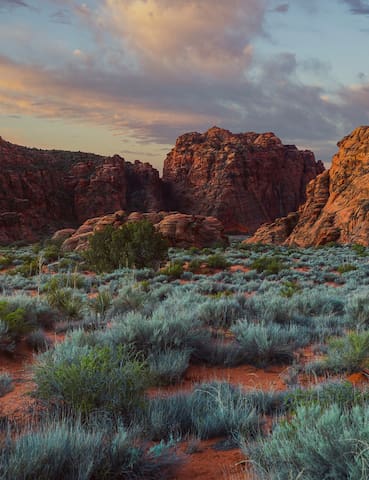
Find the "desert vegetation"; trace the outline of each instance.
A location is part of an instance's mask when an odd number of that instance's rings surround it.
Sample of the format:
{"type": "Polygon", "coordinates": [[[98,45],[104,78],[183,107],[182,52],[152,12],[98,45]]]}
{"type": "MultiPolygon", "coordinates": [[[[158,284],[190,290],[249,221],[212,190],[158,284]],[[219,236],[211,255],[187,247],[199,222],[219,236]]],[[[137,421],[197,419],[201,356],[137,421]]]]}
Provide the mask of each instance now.
{"type": "Polygon", "coordinates": [[[2,409],[0,437],[0,479],[89,479],[184,478],[185,467],[210,440],[220,451],[237,450],[240,454],[238,476],[247,479],[364,479],[368,477],[368,394],[366,374],[369,363],[369,267],[366,247],[333,245],[303,249],[234,243],[228,247],[172,249],[147,225],[129,227],[120,240],[111,230],[99,233],[87,254],[63,253],[53,242],[23,247],[14,246],[1,248],[0,303],[0,405],[2,409]],[[21,404],[16,415],[10,407],[15,398],[21,404]],[[131,246],[123,251],[118,244],[121,240],[125,246],[131,237],[131,246]],[[265,375],[269,375],[263,384],[257,382],[265,375]],[[141,243],[142,236],[151,241],[141,243]]]}

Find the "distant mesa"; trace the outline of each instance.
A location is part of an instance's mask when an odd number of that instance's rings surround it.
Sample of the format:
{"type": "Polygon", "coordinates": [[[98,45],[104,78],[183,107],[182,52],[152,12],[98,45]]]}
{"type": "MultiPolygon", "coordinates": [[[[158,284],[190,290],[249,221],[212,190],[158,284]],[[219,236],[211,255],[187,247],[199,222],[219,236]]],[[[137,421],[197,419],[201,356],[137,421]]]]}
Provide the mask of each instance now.
{"type": "Polygon", "coordinates": [[[316,162],[311,151],[300,151],[293,145],[285,145],[272,133],[259,134],[254,132],[235,134],[215,126],[203,134],[191,133],[180,136],[165,161],[163,177],[149,164],[137,161],[132,164],[119,156],[105,157],[87,153],[37,149],[18,146],[0,139],[0,243],[5,244],[20,240],[32,242],[61,229],[76,228],[88,219],[99,217],[121,210],[128,212],[145,212],[176,211],[184,214],[218,218],[223,224],[227,232],[242,232],[253,233],[263,223],[272,221],[297,209],[305,200],[305,188],[308,183],[324,170],[323,162],[316,162]]]}
{"type": "Polygon", "coordinates": [[[303,247],[323,245],[330,242],[342,243],[356,243],[368,246],[369,242],[369,126],[362,126],[357,128],[349,135],[345,137],[338,143],[339,151],[333,158],[331,168],[314,179],[307,187],[307,199],[297,212],[268,224],[262,226],[248,242],[274,243],[299,246],[303,247]]]}

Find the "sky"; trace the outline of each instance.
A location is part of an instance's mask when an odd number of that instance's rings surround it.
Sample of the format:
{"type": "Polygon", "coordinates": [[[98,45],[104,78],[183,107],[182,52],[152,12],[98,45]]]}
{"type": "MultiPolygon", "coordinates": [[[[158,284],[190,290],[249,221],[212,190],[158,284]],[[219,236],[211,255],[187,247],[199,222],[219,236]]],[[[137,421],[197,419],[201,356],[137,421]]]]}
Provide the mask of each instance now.
{"type": "Polygon", "coordinates": [[[159,169],[178,136],[187,132],[204,131],[215,125],[236,132],[274,132],[284,143],[310,149],[328,165],[340,139],[358,126],[369,124],[369,0],[94,0],[82,2],[75,0],[0,0],[0,136],[11,142],[32,147],[87,151],[107,155],[118,154],[130,161],[137,159],[149,162],[159,169]]]}

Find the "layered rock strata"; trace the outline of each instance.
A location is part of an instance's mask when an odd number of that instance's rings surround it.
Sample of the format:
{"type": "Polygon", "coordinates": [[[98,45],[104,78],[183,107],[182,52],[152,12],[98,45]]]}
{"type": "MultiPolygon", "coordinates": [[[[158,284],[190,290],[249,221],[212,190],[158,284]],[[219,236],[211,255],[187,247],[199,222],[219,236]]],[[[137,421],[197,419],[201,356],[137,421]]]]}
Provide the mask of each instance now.
{"type": "Polygon", "coordinates": [[[174,148],[168,155],[164,163],[163,179],[171,194],[173,208],[185,213],[211,215],[220,219],[228,231],[252,233],[262,224],[273,220],[297,209],[306,199],[305,193],[307,184],[325,169],[321,161],[316,162],[313,153],[307,150],[301,151],[293,145],[285,145],[272,133],[248,133],[236,134],[214,127],[203,134],[191,133],[179,137],[174,148]]]}
{"type": "Polygon", "coordinates": [[[277,243],[282,243],[304,247],[314,245],[322,245],[330,242],[345,243],[358,243],[364,245],[369,245],[369,126],[363,126],[356,129],[338,143],[339,151],[333,158],[331,168],[320,175],[310,183],[307,189],[307,200],[294,215],[292,224],[289,217],[279,219],[271,224],[262,226],[248,242],[277,243]]]}

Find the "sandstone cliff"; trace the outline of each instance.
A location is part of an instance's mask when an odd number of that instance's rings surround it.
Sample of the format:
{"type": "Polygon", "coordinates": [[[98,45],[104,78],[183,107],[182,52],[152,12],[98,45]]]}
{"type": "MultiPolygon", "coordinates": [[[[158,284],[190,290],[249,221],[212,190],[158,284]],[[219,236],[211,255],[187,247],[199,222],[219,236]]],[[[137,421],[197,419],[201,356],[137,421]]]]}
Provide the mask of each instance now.
{"type": "Polygon", "coordinates": [[[329,242],[348,243],[358,243],[364,245],[369,245],[369,126],[363,126],[356,129],[338,143],[339,151],[333,158],[331,168],[312,181],[307,188],[307,200],[294,217],[294,224],[288,218],[282,218],[271,224],[262,226],[248,242],[277,243],[282,243],[301,246],[322,245],[329,242]]]}
{"type": "Polygon", "coordinates": [[[128,214],[123,211],[118,211],[112,214],[90,219],[85,222],[76,230],[62,230],[55,233],[53,239],[65,239],[62,246],[64,251],[80,251],[88,248],[88,239],[94,232],[99,231],[109,224],[117,228],[127,222],[133,222],[145,219],[151,222],[160,233],[167,239],[170,246],[185,247],[195,246],[200,248],[212,246],[215,244],[228,244],[228,238],[224,233],[224,228],[221,222],[215,218],[196,215],[183,214],[176,212],[171,212],[145,213],[135,212],[128,214]]]}
{"type": "Polygon", "coordinates": [[[18,240],[30,242],[63,227],[77,226],[86,219],[122,209],[146,211],[159,210],[163,208],[163,198],[161,181],[158,172],[148,164],[139,162],[129,163],[119,156],[106,157],[78,152],[46,151],[18,146],[5,141],[0,138],[0,243],[7,243],[18,240]]]}
{"type": "Polygon", "coordinates": [[[316,162],[311,151],[300,151],[293,145],[285,145],[272,133],[257,134],[253,133],[234,134],[226,130],[214,127],[203,134],[191,133],[179,137],[174,148],[167,156],[164,166],[163,179],[171,194],[173,208],[182,212],[215,216],[221,220],[228,231],[254,232],[260,225],[297,209],[305,200],[305,192],[307,183],[324,170],[323,162],[316,162]]]}

